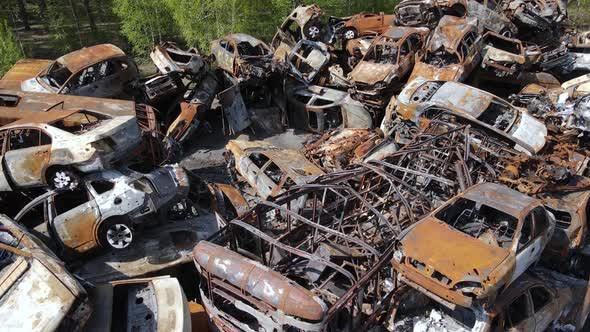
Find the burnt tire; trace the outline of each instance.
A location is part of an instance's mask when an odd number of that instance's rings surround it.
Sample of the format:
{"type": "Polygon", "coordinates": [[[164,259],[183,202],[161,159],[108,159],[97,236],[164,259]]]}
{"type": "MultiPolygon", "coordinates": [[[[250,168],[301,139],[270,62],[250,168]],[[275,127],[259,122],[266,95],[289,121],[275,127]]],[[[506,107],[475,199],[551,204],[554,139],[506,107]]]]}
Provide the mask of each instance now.
{"type": "Polygon", "coordinates": [[[73,171],[69,169],[61,168],[49,172],[49,176],[47,178],[47,182],[53,189],[62,190],[72,190],[78,187],[80,181],[80,177],[73,171]]]}
{"type": "Polygon", "coordinates": [[[114,219],[109,221],[105,221],[99,228],[98,234],[98,238],[100,246],[106,248],[119,250],[124,249],[129,247],[133,241],[134,233],[130,223],[125,220],[119,219],[114,219]]]}
{"type": "Polygon", "coordinates": [[[356,29],[352,28],[347,28],[343,31],[342,35],[343,39],[348,40],[356,39],[358,37],[358,33],[356,29]]]}

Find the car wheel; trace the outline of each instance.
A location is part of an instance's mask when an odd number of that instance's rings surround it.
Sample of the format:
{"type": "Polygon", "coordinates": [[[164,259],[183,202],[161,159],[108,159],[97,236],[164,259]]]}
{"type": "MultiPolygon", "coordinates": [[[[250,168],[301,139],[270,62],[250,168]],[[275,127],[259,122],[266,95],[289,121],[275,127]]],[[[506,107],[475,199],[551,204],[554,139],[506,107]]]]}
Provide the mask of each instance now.
{"type": "Polygon", "coordinates": [[[343,34],[343,38],[346,40],[351,40],[357,38],[357,33],[356,29],[352,28],[348,28],[344,30],[343,34]]]}
{"type": "Polygon", "coordinates": [[[101,231],[99,233],[100,239],[99,239],[102,246],[108,247],[116,249],[124,249],[130,246],[133,240],[133,231],[129,224],[123,221],[119,220],[115,220],[107,223],[101,227],[101,231]]]}
{"type": "Polygon", "coordinates": [[[48,182],[54,189],[58,189],[62,190],[67,189],[72,190],[76,188],[79,184],[79,176],[74,172],[70,170],[66,169],[60,169],[52,172],[48,182]]]}
{"type": "Polygon", "coordinates": [[[309,39],[314,40],[315,40],[320,37],[319,36],[321,32],[320,28],[319,27],[315,25],[312,25],[307,28],[307,32],[309,39]]]}
{"type": "Polygon", "coordinates": [[[500,35],[505,36],[503,37],[512,38],[513,36],[513,32],[506,28],[504,29],[500,32],[500,35]]]}

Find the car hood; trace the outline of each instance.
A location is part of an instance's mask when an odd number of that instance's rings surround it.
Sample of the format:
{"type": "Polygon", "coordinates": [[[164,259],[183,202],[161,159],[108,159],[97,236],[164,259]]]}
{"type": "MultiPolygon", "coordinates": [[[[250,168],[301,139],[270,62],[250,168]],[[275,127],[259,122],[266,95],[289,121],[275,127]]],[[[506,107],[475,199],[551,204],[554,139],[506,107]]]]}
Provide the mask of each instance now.
{"type": "Polygon", "coordinates": [[[364,83],[369,85],[373,85],[379,82],[385,81],[389,74],[397,70],[398,66],[397,65],[372,63],[364,61],[361,61],[353,70],[349,75],[350,80],[359,83],[364,83]]]}
{"type": "Polygon", "coordinates": [[[443,81],[458,81],[464,70],[464,66],[457,64],[439,68],[429,64],[421,62],[417,62],[411,75],[408,81],[410,82],[414,79],[418,77],[422,77],[428,80],[443,81]]]}
{"type": "Polygon", "coordinates": [[[55,91],[51,91],[46,88],[38,82],[36,77],[33,77],[33,78],[25,80],[21,83],[21,90],[28,92],[53,93],[55,93],[55,91]]]}
{"type": "Polygon", "coordinates": [[[527,144],[533,148],[535,152],[539,152],[544,146],[546,142],[547,130],[546,126],[541,122],[524,111],[519,114],[521,114],[521,118],[518,124],[516,124],[516,130],[512,134],[512,136],[527,144]]]}
{"type": "Polygon", "coordinates": [[[482,241],[456,230],[445,223],[433,217],[429,217],[419,223],[404,236],[401,242],[405,257],[418,260],[452,280],[450,287],[460,281],[477,281],[481,282],[487,278],[495,268],[499,266],[509,254],[509,250],[487,244],[482,241]]]}
{"type": "Polygon", "coordinates": [[[2,78],[3,81],[17,81],[21,82],[35,77],[43,70],[53,63],[54,61],[49,60],[29,59],[24,59],[18,61],[2,78]]]}

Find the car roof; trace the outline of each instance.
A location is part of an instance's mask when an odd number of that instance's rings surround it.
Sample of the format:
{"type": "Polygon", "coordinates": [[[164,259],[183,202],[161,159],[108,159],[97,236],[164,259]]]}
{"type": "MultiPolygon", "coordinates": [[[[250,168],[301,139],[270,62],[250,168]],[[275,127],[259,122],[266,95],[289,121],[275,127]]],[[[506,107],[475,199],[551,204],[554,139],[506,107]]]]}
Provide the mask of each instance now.
{"type": "Polygon", "coordinates": [[[427,46],[429,51],[433,52],[442,47],[448,50],[455,50],[462,37],[470,30],[476,30],[477,26],[477,20],[472,18],[463,18],[447,15],[440,20],[430,41],[427,46]]]}
{"type": "Polygon", "coordinates": [[[73,73],[75,73],[89,66],[97,63],[103,61],[114,58],[121,57],[126,55],[121,49],[114,45],[110,44],[100,44],[93,46],[83,48],[65,55],[57,59],[57,61],[65,66],[73,73]]]}
{"type": "Polygon", "coordinates": [[[234,40],[237,43],[246,42],[254,46],[256,46],[260,44],[264,44],[262,41],[250,35],[242,33],[234,33],[236,34],[231,34],[225,37],[226,38],[234,40]]]}
{"type": "Polygon", "coordinates": [[[450,106],[452,109],[459,110],[473,117],[478,118],[487,108],[494,98],[494,95],[467,85],[455,82],[444,82],[433,95],[430,100],[439,104],[450,106]]]}
{"type": "Polygon", "coordinates": [[[382,35],[382,36],[386,36],[395,39],[399,39],[403,37],[405,35],[409,33],[415,32],[420,33],[418,32],[423,32],[424,29],[405,27],[392,26],[386,30],[382,35]]]}
{"type": "Polygon", "coordinates": [[[469,188],[465,192],[460,195],[464,198],[481,203],[513,216],[522,216],[536,206],[540,205],[540,201],[509,188],[503,185],[492,183],[482,183],[469,188]]]}

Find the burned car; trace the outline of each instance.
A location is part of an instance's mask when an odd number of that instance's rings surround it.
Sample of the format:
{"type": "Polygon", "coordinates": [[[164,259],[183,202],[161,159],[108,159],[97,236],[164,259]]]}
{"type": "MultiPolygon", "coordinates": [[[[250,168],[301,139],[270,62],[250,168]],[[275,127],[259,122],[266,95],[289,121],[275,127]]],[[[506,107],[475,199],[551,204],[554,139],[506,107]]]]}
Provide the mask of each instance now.
{"type": "Polygon", "coordinates": [[[346,40],[351,40],[369,34],[371,35],[383,33],[393,25],[395,20],[395,15],[385,14],[384,12],[376,13],[362,12],[349,17],[334,19],[338,21],[333,28],[336,34],[340,34],[346,40]]]}
{"type": "MultiPolygon", "coordinates": [[[[567,1],[559,0],[503,0],[499,2],[499,10],[516,24],[522,32],[545,31],[550,31],[567,17],[567,1]]],[[[545,38],[548,36],[542,36],[541,39],[545,38]]]]}
{"type": "Polygon", "coordinates": [[[306,39],[312,41],[320,41],[325,39],[326,31],[326,26],[322,23],[323,11],[316,5],[311,5],[307,6],[299,6],[293,10],[277,30],[271,42],[271,46],[274,52],[273,59],[280,62],[285,60],[287,56],[295,45],[299,40],[306,39]]]}
{"type": "Polygon", "coordinates": [[[93,288],[89,292],[94,304],[99,304],[94,309],[92,315],[86,325],[85,329],[91,331],[117,331],[124,327],[131,331],[143,331],[154,332],[158,331],[185,332],[191,331],[191,319],[187,300],[179,281],[175,278],[164,276],[149,278],[121,280],[99,285],[93,288]]]}
{"type": "Polygon", "coordinates": [[[542,51],[537,45],[531,44],[527,44],[517,39],[508,38],[493,32],[487,32],[483,37],[482,62],[480,67],[492,72],[495,76],[502,77],[513,75],[525,70],[529,70],[542,56],[542,51]]]}
{"type": "Polygon", "coordinates": [[[477,19],[469,18],[460,18],[446,15],[441,19],[433,34],[429,38],[424,49],[419,53],[411,75],[408,81],[421,77],[434,80],[459,81],[465,81],[474,69],[478,66],[481,59],[482,39],[477,24],[477,19]]]}
{"type": "Polygon", "coordinates": [[[293,185],[307,183],[324,173],[319,167],[307,160],[303,154],[296,150],[288,149],[279,149],[264,141],[249,141],[231,140],[226,147],[226,155],[229,160],[228,167],[237,171],[256,192],[261,198],[275,197],[293,185]]]}
{"type": "MultiPolygon", "coordinates": [[[[520,331],[531,332],[536,331],[559,330],[565,327],[572,330],[580,330],[584,325],[588,312],[584,305],[587,301],[586,297],[587,281],[562,274],[543,268],[535,267],[527,271],[516,280],[499,295],[494,303],[488,307],[474,306],[470,308],[457,307],[453,310],[430,301],[422,310],[426,309],[425,315],[418,315],[414,312],[398,312],[394,324],[395,330],[408,331],[420,329],[425,330],[439,330],[467,332],[520,331]]],[[[420,295],[410,294],[405,298],[420,298],[420,295]]]]}
{"type": "Polygon", "coordinates": [[[361,100],[373,106],[382,107],[384,101],[395,92],[400,90],[405,79],[413,69],[416,53],[421,49],[429,29],[421,28],[391,27],[373,41],[366,54],[347,77],[353,86],[353,98],[361,100]]]}
{"type": "Polygon", "coordinates": [[[69,273],[62,262],[38,239],[27,231],[21,226],[4,215],[0,215],[0,281],[2,288],[0,295],[0,313],[2,317],[2,329],[13,331],[52,331],[56,330],[71,331],[84,331],[84,327],[92,311],[92,306],[85,290],[75,276],[69,273]]]}
{"type": "Polygon", "coordinates": [[[409,228],[400,235],[392,263],[399,272],[401,280],[415,288],[423,291],[429,296],[444,305],[453,308],[457,305],[468,307],[481,302],[490,302],[530,266],[538,261],[545,246],[551,238],[555,225],[555,217],[543,207],[542,202],[501,185],[490,183],[482,183],[471,187],[442,206],[409,228]],[[423,245],[422,240],[433,238],[428,245],[423,245]]]}
{"type": "Polygon", "coordinates": [[[467,0],[468,17],[477,18],[479,26],[485,31],[494,32],[505,37],[511,38],[517,35],[518,29],[507,17],[500,12],[498,4],[495,0],[467,0]]]}
{"type": "MultiPolygon", "coordinates": [[[[138,68],[131,58],[116,46],[109,44],[101,44],[76,51],[63,56],[54,61],[49,63],[45,60],[29,60],[15,64],[11,71],[21,73],[19,78],[22,82],[20,88],[24,91],[65,94],[108,98],[126,96],[126,91],[132,82],[138,78],[138,68]],[[39,72],[35,66],[30,64],[35,61],[48,65],[39,72]],[[24,77],[22,73],[27,73],[28,78],[24,77]]],[[[2,79],[10,81],[12,76],[10,72],[2,79]]]]}
{"type": "Polygon", "coordinates": [[[155,225],[173,218],[176,212],[192,216],[192,208],[186,198],[189,188],[187,174],[179,166],[166,166],[147,174],[142,174],[126,169],[125,174],[119,171],[111,170],[95,173],[83,178],[83,184],[74,190],[62,191],[50,191],[33,200],[15,216],[16,220],[25,224],[43,234],[48,244],[57,247],[63,256],[72,258],[98,248],[121,249],[128,248],[137,237],[137,230],[155,225]]]}
{"type": "Polygon", "coordinates": [[[453,114],[469,120],[475,125],[488,129],[492,136],[494,132],[514,142],[518,150],[531,154],[539,152],[545,145],[547,133],[547,129],[543,123],[527,113],[526,110],[515,107],[507,102],[489,93],[467,85],[455,82],[433,81],[418,78],[407,85],[397,98],[396,111],[400,118],[418,124],[422,122],[421,118],[430,119],[443,113],[453,114]]]}
{"type": "Polygon", "coordinates": [[[0,117],[5,119],[21,114],[27,115],[0,128],[0,138],[2,146],[2,174],[0,174],[0,191],[9,191],[29,187],[49,185],[59,189],[72,188],[77,185],[80,173],[86,173],[107,168],[116,162],[128,157],[141,142],[141,138],[138,124],[134,116],[122,116],[114,117],[89,110],[62,110],[54,109],[46,112],[26,111],[12,112],[0,117]]]}
{"type": "Polygon", "coordinates": [[[287,97],[289,113],[289,122],[292,127],[317,133],[340,128],[365,128],[370,129],[374,127],[374,117],[377,116],[360,102],[352,99],[348,93],[339,90],[313,85],[311,86],[305,86],[294,89],[287,97]]]}
{"type": "Polygon", "coordinates": [[[172,72],[176,72],[191,75],[199,73],[205,65],[205,62],[199,52],[196,48],[191,48],[185,51],[181,49],[173,42],[163,42],[162,44],[156,45],[150,54],[150,57],[162,75],[163,74],[169,74],[172,72]]]}
{"type": "Polygon", "coordinates": [[[320,42],[315,42],[304,39],[298,42],[291,50],[286,59],[289,69],[288,74],[305,84],[310,84],[316,80],[324,79],[323,74],[331,58],[327,45],[320,42]]]}
{"type": "Polygon", "coordinates": [[[395,7],[394,12],[396,17],[395,24],[402,26],[418,26],[434,28],[441,18],[446,15],[450,15],[460,17],[464,17],[467,13],[467,0],[403,0],[395,7]]]}
{"type": "Polygon", "coordinates": [[[269,77],[271,70],[271,59],[272,57],[270,49],[265,43],[247,34],[239,33],[237,34],[232,34],[211,42],[211,52],[214,56],[217,67],[221,69],[237,80],[237,82],[246,82],[253,79],[262,80],[269,77]]]}

